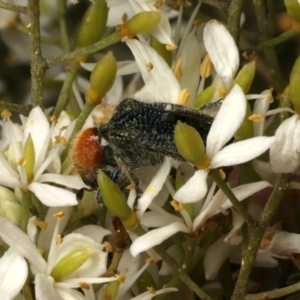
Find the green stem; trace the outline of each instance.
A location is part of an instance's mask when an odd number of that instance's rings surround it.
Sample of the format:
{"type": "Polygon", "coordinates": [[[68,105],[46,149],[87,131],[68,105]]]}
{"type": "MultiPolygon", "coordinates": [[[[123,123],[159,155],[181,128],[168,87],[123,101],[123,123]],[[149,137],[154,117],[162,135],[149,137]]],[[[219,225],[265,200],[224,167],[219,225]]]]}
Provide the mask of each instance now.
{"type": "Polygon", "coordinates": [[[43,65],[46,68],[58,63],[64,62],[73,59],[83,56],[85,56],[112,45],[122,40],[119,37],[115,31],[114,33],[101,40],[98,42],[91,45],[87,47],[78,49],[72,52],[67,53],[61,56],[54,57],[47,59],[44,60],[43,65]]]}
{"type": "Polygon", "coordinates": [[[78,66],[73,69],[75,70],[71,70],[66,73],[66,77],[63,83],[63,85],[56,104],[53,114],[56,118],[59,118],[60,114],[65,107],[72,87],[72,85],[77,75],[77,69],[79,68],[79,64],[78,66]]]}
{"type": "Polygon", "coordinates": [[[8,3],[1,0],[0,1],[0,8],[7,10],[14,11],[18,13],[27,14],[27,8],[24,6],[20,6],[8,3]]]}
{"type": "Polygon", "coordinates": [[[28,0],[28,11],[27,15],[28,19],[28,23],[27,27],[29,30],[30,57],[31,75],[31,97],[33,106],[43,106],[43,79],[44,75],[43,60],[41,51],[40,38],[40,24],[39,19],[40,15],[39,4],[39,0],[28,0]]]}
{"type": "MultiPolygon", "coordinates": [[[[183,282],[201,299],[204,300],[213,300],[210,296],[203,291],[190,277],[185,271],[186,270],[182,268],[176,263],[175,259],[170,256],[164,249],[159,246],[155,246],[154,249],[162,258],[167,264],[171,269],[173,271],[174,275],[177,275],[181,280],[183,282]]],[[[144,229],[140,226],[133,231],[139,236],[140,236],[146,233],[144,229]]]]}
{"type": "Polygon", "coordinates": [[[0,100],[0,112],[4,111],[2,110],[7,110],[23,114],[23,115],[27,116],[30,112],[32,108],[32,105],[23,105],[12,103],[7,102],[3,101],[0,100]]]}
{"type": "Polygon", "coordinates": [[[74,138],[77,134],[82,128],[87,118],[95,106],[88,103],[85,103],[85,105],[79,116],[77,120],[72,134],[68,142],[68,144],[66,148],[64,150],[61,155],[61,161],[64,161],[67,157],[70,150],[72,146],[72,142],[74,138]]]}
{"type": "Polygon", "coordinates": [[[217,170],[212,170],[209,174],[210,176],[216,183],[228,198],[232,204],[239,213],[247,223],[250,227],[254,227],[256,223],[254,219],[250,216],[245,208],[241,203],[235,196],[232,191],[228,186],[225,181],[221,178],[217,170]]]}
{"type": "Polygon", "coordinates": [[[261,240],[266,229],[270,221],[282,199],[284,195],[290,175],[288,174],[282,174],[278,180],[268,201],[262,212],[258,221],[258,225],[253,229],[248,246],[243,256],[241,268],[234,292],[231,300],[237,300],[244,299],[246,291],[248,284],[249,276],[253,266],[260,244],[261,240]]]}
{"type": "Polygon", "coordinates": [[[22,189],[22,216],[20,224],[20,228],[26,233],[27,232],[27,228],[28,222],[30,215],[31,197],[31,192],[29,191],[23,191],[22,189]]]}
{"type": "Polygon", "coordinates": [[[294,37],[299,34],[299,32],[293,28],[292,28],[275,38],[267,41],[263,42],[254,48],[252,49],[254,50],[258,52],[259,52],[271,47],[275,47],[277,45],[281,44],[286,41],[294,37]]]}
{"type": "Polygon", "coordinates": [[[290,286],[265,292],[254,294],[252,294],[246,295],[244,299],[247,300],[258,300],[275,299],[283,297],[300,291],[300,282],[297,283],[290,286]]]}
{"type": "Polygon", "coordinates": [[[230,5],[228,9],[228,28],[236,43],[238,42],[239,33],[240,29],[240,20],[242,12],[242,10],[243,0],[233,0],[230,5]]]}

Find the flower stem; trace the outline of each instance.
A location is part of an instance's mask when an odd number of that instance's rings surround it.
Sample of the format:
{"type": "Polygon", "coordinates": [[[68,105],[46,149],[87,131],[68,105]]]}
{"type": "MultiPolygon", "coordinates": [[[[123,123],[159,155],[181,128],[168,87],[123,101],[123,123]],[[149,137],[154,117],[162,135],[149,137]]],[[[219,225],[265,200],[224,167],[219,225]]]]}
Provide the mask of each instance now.
{"type": "Polygon", "coordinates": [[[240,29],[240,19],[242,11],[243,0],[233,0],[230,5],[228,9],[228,28],[236,43],[238,42],[238,40],[240,29]]]}
{"type": "Polygon", "coordinates": [[[212,170],[209,174],[212,178],[222,190],[227,197],[235,208],[247,223],[250,227],[254,227],[256,223],[254,219],[248,213],[245,208],[235,196],[231,190],[225,182],[220,176],[217,170],[212,170]]]}
{"type": "Polygon", "coordinates": [[[78,57],[85,56],[112,45],[120,41],[120,37],[118,36],[116,32],[114,32],[114,33],[104,38],[98,42],[84,48],[77,49],[72,52],[67,53],[61,56],[58,56],[47,59],[44,60],[43,65],[46,68],[58,63],[64,62],[78,57]]]}
{"type": "Polygon", "coordinates": [[[28,0],[28,14],[27,12],[28,19],[28,23],[27,27],[29,30],[30,57],[31,75],[31,99],[33,106],[43,106],[43,86],[42,86],[44,74],[43,60],[41,51],[40,38],[40,24],[39,19],[40,15],[39,4],[39,0],[28,0]]]}
{"type": "Polygon", "coordinates": [[[253,229],[248,246],[246,250],[243,254],[243,256],[240,273],[237,281],[235,289],[233,295],[232,300],[237,300],[244,299],[248,283],[250,273],[260,245],[261,240],[266,229],[270,221],[282,199],[287,188],[287,183],[289,179],[290,175],[288,174],[282,174],[278,180],[268,201],[258,221],[258,225],[253,229]]]}
{"type": "Polygon", "coordinates": [[[30,281],[31,280],[27,279],[22,289],[24,298],[26,300],[34,300],[32,293],[31,287],[30,285],[30,281]]]}
{"type": "Polygon", "coordinates": [[[0,8],[3,9],[17,12],[18,13],[26,14],[27,12],[27,8],[24,6],[20,6],[4,2],[5,1],[0,0],[0,8]]]}
{"type": "Polygon", "coordinates": [[[23,115],[27,116],[30,112],[32,108],[32,105],[23,105],[12,103],[7,102],[3,101],[0,100],[0,111],[7,110],[15,112],[20,113],[23,115]]]}
{"type": "Polygon", "coordinates": [[[22,216],[21,220],[20,227],[26,234],[27,230],[27,226],[30,214],[31,196],[31,192],[29,191],[23,191],[22,189],[22,216]]]}

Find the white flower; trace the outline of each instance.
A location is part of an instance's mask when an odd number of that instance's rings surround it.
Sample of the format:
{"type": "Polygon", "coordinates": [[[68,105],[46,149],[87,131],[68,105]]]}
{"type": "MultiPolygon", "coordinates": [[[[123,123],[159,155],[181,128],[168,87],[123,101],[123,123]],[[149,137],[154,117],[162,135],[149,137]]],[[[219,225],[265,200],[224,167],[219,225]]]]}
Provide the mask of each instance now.
{"type": "Polygon", "coordinates": [[[278,173],[293,173],[299,168],[300,164],[300,155],[299,157],[300,149],[300,120],[298,115],[294,115],[283,122],[276,131],[275,136],[275,140],[273,144],[270,149],[270,165],[273,172],[278,173]]]}
{"type": "MultiPolygon", "coordinates": [[[[52,137],[53,132],[61,131],[62,126],[69,122],[62,114],[62,120],[58,121],[59,126],[50,126],[46,117],[39,107],[34,107],[27,118],[22,117],[23,125],[23,130],[22,135],[17,135],[10,120],[4,124],[4,129],[10,137],[12,151],[8,153],[9,157],[9,161],[5,158],[3,154],[0,154],[0,184],[12,188],[18,187],[33,192],[39,199],[42,203],[48,206],[59,206],[76,205],[77,201],[74,193],[63,188],[57,187],[48,182],[75,189],[86,187],[79,176],[74,176],[51,173],[44,173],[49,168],[53,170],[60,171],[60,162],[57,164],[58,155],[63,149],[63,144],[57,144],[52,140],[53,147],[50,151],[48,148],[52,137]],[[27,141],[31,136],[32,142],[31,153],[24,157],[24,148],[27,141]],[[30,159],[32,164],[29,171],[30,177],[26,171],[26,164],[30,159]]],[[[62,136],[63,138],[67,139],[71,132],[67,130],[68,135],[62,136]]]]}
{"type": "MultiPolygon", "coordinates": [[[[49,300],[54,298],[57,299],[70,299],[64,295],[71,295],[75,292],[71,288],[80,288],[80,283],[84,282],[88,284],[109,282],[115,280],[115,278],[105,278],[97,277],[106,271],[106,265],[107,253],[102,251],[103,247],[99,244],[89,237],[76,233],[72,233],[64,237],[61,243],[57,244],[56,240],[60,225],[59,219],[55,225],[48,255],[47,262],[42,256],[39,250],[26,234],[17,227],[4,218],[0,217],[0,235],[4,242],[10,246],[10,250],[27,259],[30,263],[32,271],[35,276],[35,291],[38,299],[49,300]],[[58,273],[54,273],[54,269],[61,260],[80,250],[83,251],[90,251],[90,256],[81,266],[61,278],[56,282],[52,275],[58,273]]],[[[23,281],[24,276],[26,279],[28,271],[27,268],[11,269],[14,274],[8,273],[3,277],[0,286],[0,290],[3,290],[7,287],[4,285],[13,275],[23,281]]],[[[12,255],[4,261],[8,264],[13,265],[16,255],[12,255]]],[[[1,261],[0,263],[0,272],[1,270],[1,261]]]]}
{"type": "MultiPolygon", "coordinates": [[[[210,169],[216,169],[225,166],[237,165],[253,159],[267,150],[272,144],[274,140],[274,137],[257,137],[231,144],[222,148],[233,136],[242,123],[246,110],[246,101],[245,96],[241,88],[236,84],[228,95],[224,100],[220,109],[210,129],[206,143],[206,151],[211,161],[210,169]]],[[[174,198],[182,203],[197,202],[206,194],[206,179],[208,172],[201,170],[197,170],[192,178],[175,193],[174,198]]]]}

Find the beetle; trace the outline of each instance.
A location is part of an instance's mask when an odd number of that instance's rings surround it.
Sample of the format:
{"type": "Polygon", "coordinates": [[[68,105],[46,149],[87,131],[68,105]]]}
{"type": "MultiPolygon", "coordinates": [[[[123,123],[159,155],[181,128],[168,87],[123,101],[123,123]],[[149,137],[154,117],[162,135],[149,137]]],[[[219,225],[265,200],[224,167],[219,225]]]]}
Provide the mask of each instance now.
{"type": "Polygon", "coordinates": [[[73,164],[85,183],[95,189],[97,189],[97,175],[99,168],[108,176],[123,190],[131,183],[135,186],[137,193],[137,199],[141,194],[138,173],[139,168],[145,166],[154,166],[163,162],[165,156],[169,156],[178,161],[184,161],[183,157],[179,154],[174,141],[174,130],[178,120],[193,127],[197,130],[205,144],[207,136],[214,118],[198,110],[180,105],[160,102],[148,103],[141,102],[130,98],[126,98],[116,108],[113,115],[109,121],[96,127],[86,129],[79,134],[75,140],[71,154],[73,164]]]}

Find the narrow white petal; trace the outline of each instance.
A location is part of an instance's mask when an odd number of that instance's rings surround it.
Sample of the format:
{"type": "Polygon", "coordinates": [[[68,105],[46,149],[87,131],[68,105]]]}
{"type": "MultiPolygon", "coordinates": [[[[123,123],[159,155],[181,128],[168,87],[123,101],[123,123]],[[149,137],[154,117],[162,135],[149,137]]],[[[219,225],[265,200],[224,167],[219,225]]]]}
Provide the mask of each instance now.
{"type": "MultiPolygon", "coordinates": [[[[253,109],[253,114],[255,114],[264,115],[268,111],[270,103],[270,90],[266,90],[261,93],[264,97],[259,98],[255,101],[253,109]]],[[[263,135],[265,121],[263,118],[262,122],[253,122],[254,135],[257,136],[259,136],[263,135]]]]}
{"type": "Polygon", "coordinates": [[[43,204],[50,207],[69,206],[77,205],[78,204],[75,193],[73,193],[65,189],[49,185],[36,182],[32,182],[28,187],[28,190],[32,191],[39,199],[43,204]]]}
{"type": "Polygon", "coordinates": [[[145,191],[139,200],[138,204],[137,213],[139,217],[143,215],[143,214],[151,203],[154,198],[159,192],[162,188],[164,183],[166,180],[167,176],[168,176],[172,166],[172,160],[170,157],[166,157],[163,163],[159,169],[159,170],[153,178],[147,187],[145,191]]]}
{"type": "Polygon", "coordinates": [[[214,120],[208,135],[207,140],[207,145],[206,150],[209,157],[212,158],[233,136],[242,123],[246,112],[246,101],[245,96],[241,88],[236,84],[232,89],[230,93],[225,98],[217,115],[214,120]]]}
{"type": "Polygon", "coordinates": [[[200,201],[206,194],[207,192],[207,185],[206,181],[208,172],[204,170],[197,170],[193,176],[175,193],[173,198],[178,201],[184,204],[185,203],[192,203],[200,201]]]}
{"type": "Polygon", "coordinates": [[[230,89],[235,75],[239,66],[239,53],[237,47],[233,38],[224,25],[215,20],[212,20],[205,25],[203,36],[204,44],[212,62],[217,73],[221,78],[222,81],[225,88],[229,90],[230,89]]]}
{"type": "Polygon", "coordinates": [[[64,175],[52,173],[45,173],[47,174],[43,174],[40,176],[38,181],[41,183],[44,182],[51,182],[60,185],[75,189],[87,188],[88,186],[84,184],[80,176],[74,175],[64,175]]]}
{"type": "Polygon", "coordinates": [[[0,235],[4,242],[6,243],[22,256],[29,260],[35,267],[39,272],[44,273],[46,269],[46,263],[45,261],[36,247],[26,234],[20,229],[16,226],[4,218],[0,216],[0,235]]]}
{"type": "Polygon", "coordinates": [[[263,153],[270,148],[273,143],[274,143],[275,137],[256,137],[250,139],[235,143],[227,146],[219,152],[214,156],[211,162],[211,168],[215,169],[220,167],[237,165],[251,160],[257,157],[263,153]]]}
{"type": "Polygon", "coordinates": [[[179,83],[175,77],[173,72],[162,57],[151,47],[147,44],[139,41],[135,39],[127,39],[125,42],[130,48],[140,69],[145,85],[139,92],[135,95],[139,100],[147,102],[153,102],[157,101],[166,102],[177,103],[178,96],[181,89],[179,83]],[[153,67],[150,71],[149,68],[150,63],[153,67]]]}
{"type": "Polygon", "coordinates": [[[283,122],[276,131],[274,144],[270,147],[270,163],[272,171],[276,173],[293,173],[299,168],[300,164],[300,155],[299,157],[300,149],[300,142],[299,144],[300,136],[300,119],[298,115],[294,115],[288,119],[283,122]]]}
{"type": "Polygon", "coordinates": [[[174,292],[179,290],[176,288],[162,288],[164,289],[157,290],[154,294],[148,291],[145,292],[133,298],[130,299],[132,300],[149,300],[158,295],[163,294],[169,292],[174,292]]]}
{"type": "Polygon", "coordinates": [[[39,300],[65,300],[59,296],[56,292],[54,288],[54,280],[51,276],[47,276],[43,274],[37,274],[35,277],[35,291],[36,299],[39,300]]]}
{"type": "MultiPolygon", "coordinates": [[[[241,185],[232,189],[232,191],[238,200],[241,201],[254,194],[268,187],[270,187],[272,186],[269,182],[265,181],[260,181],[258,182],[257,182],[241,185]]],[[[232,206],[231,202],[227,199],[225,203],[222,205],[223,209],[226,209],[232,206]]],[[[219,213],[219,211],[215,212],[218,213],[219,213]]]]}
{"type": "Polygon", "coordinates": [[[0,279],[1,277],[0,286],[0,299],[5,300],[9,300],[14,298],[21,290],[26,280],[28,273],[27,263],[26,263],[25,259],[21,256],[15,251],[10,248],[3,256],[0,260],[0,279]]]}
{"type": "Polygon", "coordinates": [[[29,133],[30,133],[33,140],[34,147],[35,151],[35,159],[37,160],[41,150],[43,147],[49,131],[50,126],[48,121],[45,115],[39,106],[36,106],[36,107],[32,109],[28,117],[27,121],[25,125],[24,132],[23,145],[24,145],[28,137],[29,133]]]}
{"type": "Polygon", "coordinates": [[[161,243],[171,236],[180,231],[183,232],[187,233],[189,232],[188,228],[184,224],[176,222],[166,226],[158,229],[152,230],[148,232],[142,236],[138,237],[132,244],[130,247],[130,251],[133,256],[136,256],[142,252],[147,250],[161,243]]]}
{"type": "Polygon", "coordinates": [[[85,225],[83,226],[78,228],[71,233],[77,233],[91,238],[97,243],[101,244],[104,237],[104,236],[112,234],[110,233],[112,232],[100,226],[96,225],[85,225]]]}
{"type": "Polygon", "coordinates": [[[268,162],[261,161],[257,159],[256,159],[252,161],[252,165],[254,169],[259,176],[260,176],[262,180],[265,180],[269,182],[273,185],[274,185],[278,178],[279,174],[272,172],[270,165],[268,162]]]}
{"type": "Polygon", "coordinates": [[[300,234],[285,232],[280,232],[276,234],[275,234],[271,242],[266,248],[265,250],[275,257],[289,258],[291,254],[300,252],[300,234]]]}
{"type": "Polygon", "coordinates": [[[216,276],[220,268],[224,262],[228,257],[231,251],[232,247],[224,242],[224,236],[217,241],[208,248],[205,254],[203,265],[204,265],[205,273],[205,278],[208,280],[213,280],[216,276]]]}

